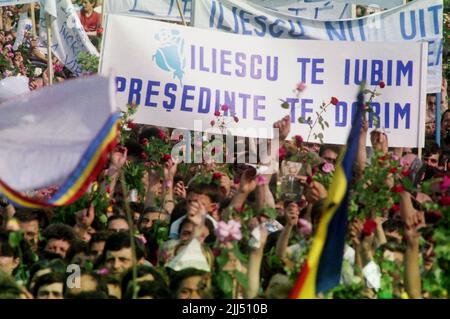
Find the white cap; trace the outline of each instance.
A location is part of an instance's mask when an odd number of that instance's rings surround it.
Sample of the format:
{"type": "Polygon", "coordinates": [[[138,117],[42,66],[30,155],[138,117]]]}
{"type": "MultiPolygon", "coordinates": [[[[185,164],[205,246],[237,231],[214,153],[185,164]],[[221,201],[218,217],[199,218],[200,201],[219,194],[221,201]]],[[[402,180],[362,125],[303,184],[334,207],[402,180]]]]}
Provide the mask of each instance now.
{"type": "Polygon", "coordinates": [[[167,267],[177,271],[188,268],[193,268],[205,271],[210,272],[210,267],[206,258],[201,248],[201,244],[197,239],[193,239],[190,243],[179,252],[169,263],[167,267]]]}

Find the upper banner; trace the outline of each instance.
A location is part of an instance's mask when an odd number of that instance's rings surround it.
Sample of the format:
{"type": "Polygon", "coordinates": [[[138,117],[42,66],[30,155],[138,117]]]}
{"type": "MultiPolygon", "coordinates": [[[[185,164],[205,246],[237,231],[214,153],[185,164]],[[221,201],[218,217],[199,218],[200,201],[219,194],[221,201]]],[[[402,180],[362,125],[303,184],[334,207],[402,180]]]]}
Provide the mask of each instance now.
{"type": "MultiPolygon", "coordinates": [[[[298,117],[314,119],[323,102],[328,103],[333,95],[341,101],[326,111],[324,117],[329,124],[323,139],[325,143],[344,144],[351,125],[351,115],[357,105],[356,98],[362,79],[367,78],[367,88],[374,88],[382,79],[386,86],[372,104],[381,126],[389,136],[390,146],[421,147],[424,141],[425,109],[426,43],[406,42],[400,43],[367,43],[265,39],[179,26],[146,19],[117,15],[108,15],[106,26],[101,68],[103,74],[113,73],[116,77],[118,106],[134,103],[140,105],[135,118],[136,122],[161,126],[200,131],[209,131],[213,121],[219,122],[215,114],[224,104],[229,108],[225,113],[225,125],[232,135],[256,137],[267,137],[271,135],[273,122],[290,113],[292,120],[292,134],[309,135],[309,125],[297,122],[298,117]],[[307,88],[299,95],[295,88],[301,81],[307,88]],[[280,106],[284,100],[286,109],[280,106]]],[[[373,116],[368,122],[374,128],[373,116]]]]}
{"type": "MultiPolygon", "coordinates": [[[[351,5],[344,3],[336,3],[332,0],[250,0],[253,4],[264,6],[268,8],[289,14],[316,19],[343,19],[351,17],[351,5]]],[[[181,21],[177,5],[176,0],[161,0],[157,1],[145,0],[105,0],[105,13],[112,13],[128,14],[153,19],[181,21]]],[[[191,0],[180,0],[181,6],[186,21],[190,21],[193,4],[191,0]]]]}
{"type": "Polygon", "coordinates": [[[37,2],[40,0],[0,0],[0,6],[17,5],[30,3],[37,2]]]}
{"type": "Polygon", "coordinates": [[[99,57],[99,53],[90,40],[82,25],[80,20],[74,7],[70,0],[41,0],[44,10],[40,10],[40,36],[46,43],[47,39],[46,29],[47,31],[47,20],[45,14],[47,11],[51,16],[51,34],[52,38],[51,47],[52,51],[59,60],[72,72],[78,76],[83,72],[78,62],[78,57],[81,52],[86,52],[99,57]]]}
{"type": "Polygon", "coordinates": [[[405,4],[406,1],[402,0],[333,0],[337,3],[345,3],[361,5],[376,7],[378,7],[384,9],[390,9],[405,4]]]}
{"type": "Polygon", "coordinates": [[[441,92],[443,38],[443,0],[417,0],[406,5],[386,11],[361,18],[336,21],[322,21],[302,18],[277,12],[263,7],[237,0],[197,0],[194,9],[194,25],[199,27],[261,37],[336,41],[389,42],[408,41],[429,42],[427,63],[428,67],[427,93],[441,92]]]}

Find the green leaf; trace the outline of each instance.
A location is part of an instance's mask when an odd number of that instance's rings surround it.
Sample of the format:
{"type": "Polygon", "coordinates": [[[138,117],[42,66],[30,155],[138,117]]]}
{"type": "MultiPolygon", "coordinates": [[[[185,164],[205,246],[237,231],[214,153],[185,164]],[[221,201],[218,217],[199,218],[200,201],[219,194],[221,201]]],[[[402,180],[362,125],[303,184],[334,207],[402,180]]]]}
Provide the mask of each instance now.
{"type": "Polygon", "coordinates": [[[324,136],[323,133],[320,133],[317,135],[319,139],[323,139],[324,136]]]}
{"type": "Polygon", "coordinates": [[[238,258],[241,262],[246,263],[247,261],[247,257],[241,253],[241,252],[236,242],[233,246],[233,253],[237,259],[238,258]]]}
{"type": "Polygon", "coordinates": [[[298,120],[298,121],[300,124],[304,124],[306,121],[303,117],[299,117],[298,120]]]}
{"type": "Polygon", "coordinates": [[[220,290],[224,293],[225,297],[229,299],[232,298],[233,287],[232,278],[229,273],[225,272],[221,272],[216,275],[217,280],[217,283],[220,290]]]}
{"type": "Polygon", "coordinates": [[[108,219],[109,218],[105,215],[107,214],[103,214],[99,216],[99,220],[102,224],[106,224],[108,219]]]}
{"type": "Polygon", "coordinates": [[[364,89],[363,92],[363,94],[372,94],[372,91],[369,89],[364,89]]]}
{"type": "Polygon", "coordinates": [[[329,123],[326,121],[324,121],[325,126],[328,128],[329,128],[329,123]]]}
{"type": "Polygon", "coordinates": [[[248,289],[248,277],[243,273],[238,271],[234,271],[234,273],[233,273],[237,280],[240,285],[246,290],[248,289]]]}
{"type": "Polygon", "coordinates": [[[287,102],[283,102],[281,105],[281,107],[285,109],[289,109],[290,107],[289,103],[287,102]]]}
{"type": "Polygon", "coordinates": [[[22,233],[20,232],[11,232],[9,235],[9,244],[12,248],[16,248],[19,247],[21,239],[22,239],[22,233]]]}

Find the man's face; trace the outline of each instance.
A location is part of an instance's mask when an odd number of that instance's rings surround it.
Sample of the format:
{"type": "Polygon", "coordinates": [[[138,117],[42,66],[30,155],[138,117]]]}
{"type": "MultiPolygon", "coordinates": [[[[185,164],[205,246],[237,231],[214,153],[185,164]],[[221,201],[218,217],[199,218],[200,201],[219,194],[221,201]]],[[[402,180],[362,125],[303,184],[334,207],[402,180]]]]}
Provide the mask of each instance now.
{"type": "Polygon", "coordinates": [[[335,165],[336,163],[337,157],[338,159],[338,154],[335,152],[329,149],[326,149],[322,155],[322,158],[325,162],[330,163],[335,165]]]}
{"type": "Polygon", "coordinates": [[[95,260],[99,258],[103,252],[105,244],[105,241],[100,241],[92,244],[90,250],[90,255],[93,260],[95,260]]]}
{"type": "Polygon", "coordinates": [[[45,285],[40,287],[37,294],[36,298],[39,299],[63,299],[63,284],[62,282],[60,283],[53,283],[49,285],[45,285]]]}
{"type": "Polygon", "coordinates": [[[4,272],[10,275],[12,274],[14,270],[19,264],[19,258],[15,258],[12,256],[0,256],[0,271],[4,272]]]}
{"type": "Polygon", "coordinates": [[[450,112],[446,112],[448,113],[445,113],[445,116],[443,121],[442,126],[445,131],[450,131],[450,112]]]}
{"type": "Polygon", "coordinates": [[[50,252],[57,254],[58,254],[64,259],[70,247],[70,243],[68,241],[61,239],[50,239],[47,243],[46,248],[45,246],[45,251],[50,252]]]}
{"type": "Polygon", "coordinates": [[[82,2],[82,3],[84,10],[88,11],[93,9],[93,4],[91,4],[90,0],[86,0],[82,2]]]}
{"type": "Polygon", "coordinates": [[[164,220],[163,216],[164,215],[159,212],[148,212],[144,214],[142,219],[139,225],[139,229],[142,231],[151,229],[155,220],[164,220]]]}
{"type": "Polygon", "coordinates": [[[129,230],[129,226],[127,222],[123,219],[117,219],[110,221],[108,224],[108,230],[111,230],[115,232],[127,231],[129,230]]]}
{"type": "Polygon", "coordinates": [[[437,168],[439,163],[439,154],[431,154],[431,155],[425,158],[424,157],[424,161],[428,166],[437,168]]]}
{"type": "Polygon", "coordinates": [[[194,276],[186,278],[182,281],[179,288],[177,292],[177,299],[202,299],[202,294],[206,287],[206,279],[202,276],[194,276]]]}
{"type": "Polygon", "coordinates": [[[427,97],[427,107],[428,111],[432,111],[432,112],[436,111],[436,96],[431,96],[431,95],[427,97]]]}
{"type": "Polygon", "coordinates": [[[21,229],[23,232],[25,241],[29,244],[33,251],[36,251],[38,247],[39,237],[39,222],[36,220],[31,220],[33,221],[22,222],[19,224],[21,229]]]}
{"type": "Polygon", "coordinates": [[[182,241],[189,241],[193,238],[194,234],[195,226],[191,223],[189,222],[184,224],[182,230],[181,228],[179,239],[182,241]]]}
{"type": "Polygon", "coordinates": [[[131,248],[122,248],[121,250],[115,251],[106,251],[106,258],[105,265],[110,271],[114,275],[119,275],[130,268],[131,268],[132,264],[132,252],[131,248]]]}

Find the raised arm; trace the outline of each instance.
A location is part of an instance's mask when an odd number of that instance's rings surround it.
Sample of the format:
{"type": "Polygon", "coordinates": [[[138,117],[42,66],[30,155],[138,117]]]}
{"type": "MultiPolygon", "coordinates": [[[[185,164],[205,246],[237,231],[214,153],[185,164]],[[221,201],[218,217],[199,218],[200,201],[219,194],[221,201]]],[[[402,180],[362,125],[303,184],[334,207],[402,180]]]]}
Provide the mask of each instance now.
{"type": "Polygon", "coordinates": [[[268,233],[266,227],[259,225],[260,237],[259,247],[254,249],[250,252],[247,275],[248,275],[248,288],[246,292],[246,298],[251,299],[257,297],[260,286],[260,274],[261,264],[263,257],[264,253],[264,249],[267,239],[268,233]]]}

